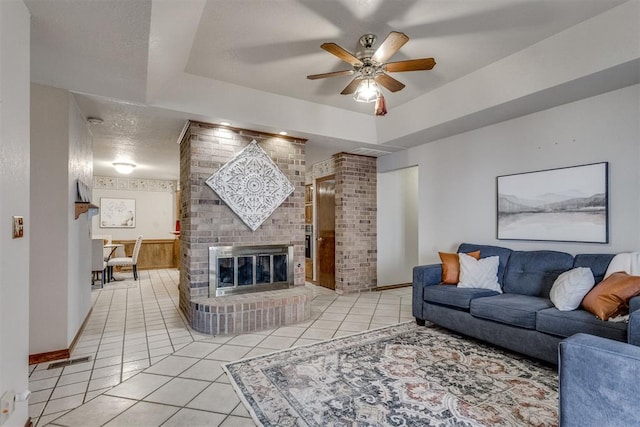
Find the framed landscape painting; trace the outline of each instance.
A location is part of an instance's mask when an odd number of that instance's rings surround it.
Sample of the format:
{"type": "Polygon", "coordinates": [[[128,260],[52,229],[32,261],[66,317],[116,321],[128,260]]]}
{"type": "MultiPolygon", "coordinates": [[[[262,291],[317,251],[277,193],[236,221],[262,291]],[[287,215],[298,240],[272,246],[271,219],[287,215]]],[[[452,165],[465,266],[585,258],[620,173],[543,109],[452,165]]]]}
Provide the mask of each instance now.
{"type": "Polygon", "coordinates": [[[135,199],[102,198],[100,200],[100,228],[135,228],[136,214],[135,203],[135,199]]]}
{"type": "Polygon", "coordinates": [[[608,243],[608,162],[599,163],[501,176],[497,176],[497,238],[503,240],[531,240],[599,243],[608,243]]]}

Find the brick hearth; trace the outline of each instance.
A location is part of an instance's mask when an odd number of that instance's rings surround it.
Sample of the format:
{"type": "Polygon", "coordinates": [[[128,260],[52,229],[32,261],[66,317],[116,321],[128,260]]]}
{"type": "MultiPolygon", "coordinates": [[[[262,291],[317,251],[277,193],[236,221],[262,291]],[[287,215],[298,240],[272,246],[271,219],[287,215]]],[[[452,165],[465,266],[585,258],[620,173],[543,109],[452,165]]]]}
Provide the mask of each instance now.
{"type": "Polygon", "coordinates": [[[191,302],[193,316],[192,327],[199,332],[216,335],[237,334],[275,328],[305,321],[310,318],[311,312],[312,291],[302,286],[283,290],[270,291],[213,298],[195,298],[191,302]]]}

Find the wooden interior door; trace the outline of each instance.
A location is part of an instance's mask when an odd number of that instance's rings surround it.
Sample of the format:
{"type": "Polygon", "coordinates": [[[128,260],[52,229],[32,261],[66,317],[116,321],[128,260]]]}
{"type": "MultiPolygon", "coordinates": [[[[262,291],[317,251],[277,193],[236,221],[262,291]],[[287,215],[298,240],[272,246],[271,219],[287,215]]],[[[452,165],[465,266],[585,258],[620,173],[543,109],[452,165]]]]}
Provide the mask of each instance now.
{"type": "Polygon", "coordinates": [[[316,224],[317,228],[316,232],[317,240],[317,262],[318,284],[329,289],[335,289],[335,176],[331,176],[317,180],[316,185],[317,220],[316,224]]]}

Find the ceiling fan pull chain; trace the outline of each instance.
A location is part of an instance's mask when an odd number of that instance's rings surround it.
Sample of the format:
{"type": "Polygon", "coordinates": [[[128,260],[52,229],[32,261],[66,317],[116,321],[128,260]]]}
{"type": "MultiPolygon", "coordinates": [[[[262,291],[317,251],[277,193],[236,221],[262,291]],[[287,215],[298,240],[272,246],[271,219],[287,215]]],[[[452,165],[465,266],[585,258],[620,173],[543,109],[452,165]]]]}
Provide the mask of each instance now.
{"type": "Polygon", "coordinates": [[[376,100],[375,109],[375,115],[378,116],[383,116],[387,114],[386,102],[384,97],[381,93],[377,98],[376,100]]]}

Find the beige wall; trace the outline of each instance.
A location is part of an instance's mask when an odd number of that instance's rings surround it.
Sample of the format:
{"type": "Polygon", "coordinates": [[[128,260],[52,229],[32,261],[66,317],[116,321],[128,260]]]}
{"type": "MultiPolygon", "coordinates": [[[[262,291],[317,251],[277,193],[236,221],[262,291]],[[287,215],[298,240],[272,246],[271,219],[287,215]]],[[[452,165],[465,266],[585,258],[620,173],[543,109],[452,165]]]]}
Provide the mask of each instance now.
{"type": "Polygon", "coordinates": [[[170,232],[175,230],[176,211],[176,205],[175,201],[176,193],[172,191],[152,191],[146,190],[140,191],[99,189],[93,189],[92,203],[99,206],[101,197],[132,199],[136,201],[136,222],[134,228],[102,228],[99,224],[100,214],[95,215],[92,219],[92,236],[108,235],[115,240],[135,240],[139,234],[146,239],[171,239],[175,236],[170,232]]]}

